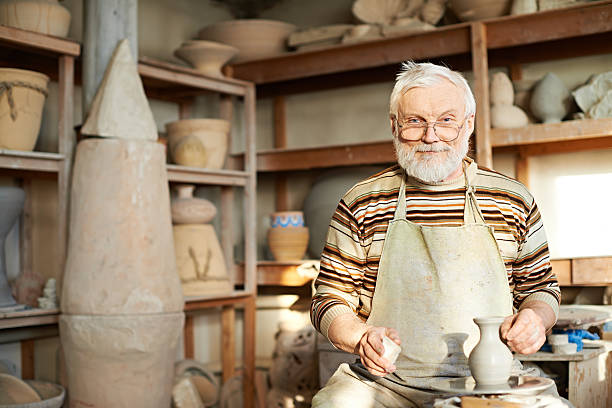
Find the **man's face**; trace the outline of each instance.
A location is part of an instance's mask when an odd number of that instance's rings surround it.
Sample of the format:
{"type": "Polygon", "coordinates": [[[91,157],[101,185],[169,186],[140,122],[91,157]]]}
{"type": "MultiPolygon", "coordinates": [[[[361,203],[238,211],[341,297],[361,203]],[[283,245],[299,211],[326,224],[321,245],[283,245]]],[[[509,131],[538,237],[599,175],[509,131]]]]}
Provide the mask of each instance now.
{"type": "Polygon", "coordinates": [[[430,122],[445,122],[456,123],[458,127],[463,125],[459,130],[459,135],[455,140],[449,141],[440,140],[431,125],[422,135],[420,139],[412,141],[401,138],[397,123],[391,118],[391,124],[394,137],[394,142],[399,164],[412,176],[426,182],[438,182],[460,174],[462,159],[467,155],[469,136],[473,129],[473,114],[465,120],[465,100],[464,93],[452,83],[443,79],[440,83],[427,87],[413,88],[403,94],[399,101],[397,122],[404,124],[430,122]]]}

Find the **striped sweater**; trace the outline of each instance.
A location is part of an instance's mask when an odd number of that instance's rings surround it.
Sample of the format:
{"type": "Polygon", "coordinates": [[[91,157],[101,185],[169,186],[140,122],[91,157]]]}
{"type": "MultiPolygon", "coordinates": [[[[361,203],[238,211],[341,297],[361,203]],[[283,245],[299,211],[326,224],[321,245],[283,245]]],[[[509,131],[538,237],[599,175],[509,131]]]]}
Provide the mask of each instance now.
{"type": "MultiPolygon", "coordinates": [[[[393,219],[398,197],[402,171],[399,165],[395,165],[357,184],[347,192],[341,200],[331,220],[326,242],[321,258],[321,268],[315,283],[316,291],[311,304],[311,319],[315,327],[326,337],[330,323],[336,316],[349,312],[357,314],[364,322],[369,316],[383,244],[389,221],[393,219]]],[[[547,241],[540,214],[532,196],[521,183],[491,170],[478,167],[474,162],[470,161],[467,171],[476,189],[476,198],[487,224],[492,227],[505,264],[516,310],[527,304],[526,300],[539,300],[548,303],[558,315],[560,292],[557,280],[551,269],[547,241]]],[[[454,180],[435,184],[426,184],[408,177],[406,185],[407,218],[414,223],[429,226],[462,226],[465,197],[465,180],[463,175],[454,180]]]]}

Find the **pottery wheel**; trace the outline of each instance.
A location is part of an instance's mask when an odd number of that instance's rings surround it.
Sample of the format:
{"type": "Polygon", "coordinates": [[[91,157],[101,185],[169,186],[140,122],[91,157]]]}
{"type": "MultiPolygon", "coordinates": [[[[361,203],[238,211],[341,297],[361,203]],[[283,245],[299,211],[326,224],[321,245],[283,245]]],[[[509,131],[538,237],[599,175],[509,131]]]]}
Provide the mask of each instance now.
{"type": "Polygon", "coordinates": [[[467,395],[508,394],[512,394],[533,395],[549,387],[554,384],[553,380],[548,378],[532,376],[511,376],[506,384],[487,386],[477,386],[473,377],[448,378],[437,378],[432,380],[429,385],[432,389],[457,394],[467,395]]]}

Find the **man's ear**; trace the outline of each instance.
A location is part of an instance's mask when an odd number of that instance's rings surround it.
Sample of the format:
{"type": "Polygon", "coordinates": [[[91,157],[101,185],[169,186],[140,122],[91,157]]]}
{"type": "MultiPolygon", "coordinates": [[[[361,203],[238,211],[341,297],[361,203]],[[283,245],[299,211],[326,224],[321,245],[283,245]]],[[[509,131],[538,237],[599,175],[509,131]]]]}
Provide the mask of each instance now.
{"type": "Polygon", "coordinates": [[[475,119],[475,115],[473,114],[471,114],[466,120],[466,127],[468,130],[468,135],[469,135],[473,134],[474,130],[475,119]]]}
{"type": "Polygon", "coordinates": [[[394,135],[396,134],[395,123],[396,125],[395,116],[394,114],[390,114],[389,117],[390,121],[390,125],[392,132],[393,136],[394,135]]]}

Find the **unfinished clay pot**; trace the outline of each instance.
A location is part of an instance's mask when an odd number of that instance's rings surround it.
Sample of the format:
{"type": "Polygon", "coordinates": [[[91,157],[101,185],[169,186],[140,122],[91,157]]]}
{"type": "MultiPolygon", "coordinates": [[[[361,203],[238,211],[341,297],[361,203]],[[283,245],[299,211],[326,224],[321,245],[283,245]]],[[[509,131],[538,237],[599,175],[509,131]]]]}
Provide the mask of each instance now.
{"type": "Polygon", "coordinates": [[[212,41],[197,40],[194,40],[183,43],[174,53],[175,56],[187,62],[204,75],[217,78],[223,78],[224,76],[221,71],[222,67],[229,62],[232,58],[238,54],[239,50],[235,47],[221,43],[212,41]]]}
{"type": "Polygon", "coordinates": [[[17,377],[7,374],[0,374],[0,406],[22,404],[27,404],[41,401],[41,398],[32,387],[17,377]]]}
{"type": "Polygon", "coordinates": [[[195,187],[194,185],[177,185],[173,188],[177,191],[177,196],[171,202],[172,220],[174,224],[192,224],[209,223],[215,216],[217,212],[216,207],[208,200],[194,197],[193,194],[195,187]]]}
{"type": "Polygon", "coordinates": [[[506,128],[504,129],[524,127],[529,124],[528,118],[525,112],[519,107],[512,105],[493,105],[490,110],[491,120],[491,126],[494,128],[506,128]]]}
{"type": "Polygon", "coordinates": [[[518,15],[523,14],[534,13],[538,11],[537,0],[513,0],[512,7],[510,13],[512,15],[518,15]]]}
{"type": "Polygon", "coordinates": [[[397,18],[413,16],[416,12],[423,4],[423,0],[357,0],[353,3],[352,10],[353,15],[361,22],[373,24],[391,24],[397,18]]]}
{"type": "Polygon", "coordinates": [[[62,312],[72,314],[132,314],[177,312],[183,310],[183,298],[176,269],[171,226],[169,193],[163,145],[154,142],[96,138],[83,140],[77,146],[72,183],[70,237],[61,302],[62,312]]]}
{"type": "Polygon", "coordinates": [[[219,42],[230,45],[240,50],[234,61],[237,62],[247,60],[267,57],[279,54],[286,51],[286,39],[297,27],[294,25],[280,21],[256,19],[242,19],[238,20],[221,21],[207,26],[200,30],[198,35],[200,39],[219,42]]]}
{"type": "Polygon", "coordinates": [[[532,114],[544,123],[558,123],[568,114],[571,102],[569,91],[563,82],[556,74],[549,72],[537,83],[533,91],[530,105],[532,114]]]}
{"type": "Polygon", "coordinates": [[[425,22],[434,25],[438,23],[444,14],[446,9],[446,0],[428,0],[421,9],[420,14],[421,19],[425,22]]]}
{"type": "Polygon", "coordinates": [[[206,158],[204,168],[215,169],[219,169],[223,167],[227,155],[229,139],[230,124],[228,121],[220,119],[185,119],[172,122],[166,124],[170,153],[173,159],[180,161],[180,157],[177,154],[177,148],[180,146],[182,139],[190,136],[196,136],[201,141],[206,153],[206,158]]]}
{"type": "Polygon", "coordinates": [[[3,91],[0,95],[0,149],[6,149],[32,151],[35,146],[41,126],[42,112],[47,93],[49,79],[46,75],[32,71],[8,68],[0,68],[0,82],[11,88],[11,92],[3,91]]]}
{"type": "Polygon", "coordinates": [[[1,186],[0,189],[0,280],[0,307],[9,307],[17,304],[12,295],[6,272],[5,257],[5,251],[4,251],[6,239],[13,226],[21,213],[25,199],[25,192],[19,187],[1,186]]]}
{"type": "Polygon", "coordinates": [[[300,260],[304,257],[308,243],[309,234],[308,227],[292,227],[290,228],[269,228],[267,236],[269,247],[276,261],[293,261],[300,260]]]}
{"type": "Polygon", "coordinates": [[[170,404],[174,372],[173,366],[176,355],[176,349],[184,321],[184,314],[182,312],[141,315],[106,316],[61,315],[59,321],[60,337],[68,369],[68,386],[71,406],[107,407],[120,408],[168,408],[170,404]]]}
{"type": "Polygon", "coordinates": [[[512,0],[449,0],[449,6],[460,20],[465,21],[472,21],[486,19],[503,16],[509,13],[512,2],[512,0]]]}
{"type": "Polygon", "coordinates": [[[513,358],[512,354],[508,348],[501,340],[499,332],[500,325],[504,322],[504,317],[485,317],[472,319],[478,325],[480,332],[480,340],[471,353],[468,360],[471,373],[478,386],[484,386],[505,384],[510,376],[512,366],[513,358]]]}
{"type": "Polygon", "coordinates": [[[501,72],[497,72],[492,75],[490,88],[491,104],[494,105],[512,105],[514,101],[514,91],[512,83],[509,77],[505,73],[501,72]]]}
{"type": "Polygon", "coordinates": [[[61,37],[66,37],[69,30],[71,15],[69,11],[55,0],[2,0],[0,3],[0,25],[4,25],[19,28],[25,30],[38,32],[43,34],[61,37]]]}

